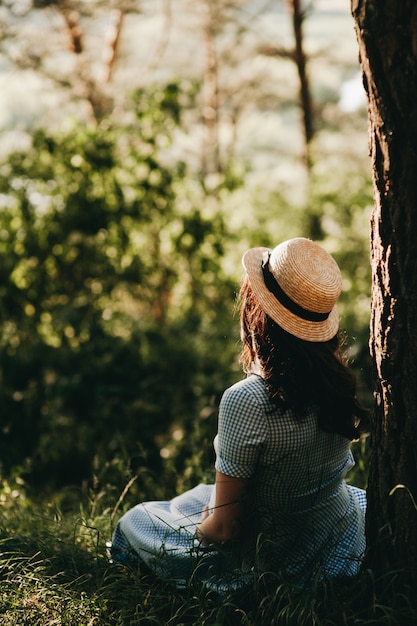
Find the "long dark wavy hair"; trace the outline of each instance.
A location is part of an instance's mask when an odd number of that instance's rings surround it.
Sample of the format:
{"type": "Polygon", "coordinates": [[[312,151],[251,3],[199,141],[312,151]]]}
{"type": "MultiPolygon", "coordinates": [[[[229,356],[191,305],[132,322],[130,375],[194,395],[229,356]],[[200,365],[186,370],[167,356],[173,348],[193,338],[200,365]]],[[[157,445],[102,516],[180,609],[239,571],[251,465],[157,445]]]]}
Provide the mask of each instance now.
{"type": "Polygon", "coordinates": [[[302,340],[286,332],[264,312],[251,288],[246,276],[240,289],[240,310],[242,349],[239,362],[247,373],[253,362],[259,362],[271,401],[284,409],[290,407],[301,417],[309,406],[315,405],[318,409],[318,425],[323,430],[336,433],[353,440],[368,431],[369,419],[369,411],[360,404],[356,397],[356,379],[344,356],[339,335],[326,342],[311,342],[302,340]]]}

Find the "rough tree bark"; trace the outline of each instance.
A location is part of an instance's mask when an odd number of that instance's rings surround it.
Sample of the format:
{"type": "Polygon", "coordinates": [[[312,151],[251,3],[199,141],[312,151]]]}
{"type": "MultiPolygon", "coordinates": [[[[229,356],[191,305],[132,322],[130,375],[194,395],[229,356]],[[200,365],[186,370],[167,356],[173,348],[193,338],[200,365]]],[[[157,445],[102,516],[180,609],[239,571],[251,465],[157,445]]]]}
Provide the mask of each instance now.
{"type": "Polygon", "coordinates": [[[375,203],[371,221],[371,253],[372,279],[371,330],[370,346],[374,364],[375,394],[375,414],[371,429],[371,453],[368,495],[367,532],[369,549],[368,565],[380,575],[397,569],[406,573],[400,580],[415,587],[417,580],[417,258],[417,5],[414,0],[351,0],[351,11],[354,19],[365,88],[368,96],[369,142],[372,163],[375,203]]]}

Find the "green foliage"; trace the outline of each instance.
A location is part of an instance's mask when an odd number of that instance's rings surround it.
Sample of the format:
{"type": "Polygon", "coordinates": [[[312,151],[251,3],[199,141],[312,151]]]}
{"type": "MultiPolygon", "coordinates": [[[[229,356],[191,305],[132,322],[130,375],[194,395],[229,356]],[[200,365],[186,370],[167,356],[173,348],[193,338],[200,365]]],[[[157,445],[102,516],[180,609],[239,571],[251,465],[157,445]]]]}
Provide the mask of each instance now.
{"type": "Polygon", "coordinates": [[[33,480],[54,483],[77,482],[91,475],[94,457],[105,461],[124,453],[136,469],[145,463],[157,471],[161,464],[159,444],[175,424],[186,432],[200,411],[216,397],[228,382],[218,368],[233,358],[231,344],[224,345],[223,337],[230,334],[234,287],[221,268],[225,222],[216,207],[204,207],[204,194],[188,190],[186,165],[170,154],[171,136],[179,120],[181,91],[175,83],[162,90],[135,93],[133,113],[122,126],[105,119],[97,128],[77,128],[56,137],[38,130],[29,151],[11,154],[0,170],[0,323],[0,389],[2,440],[0,454],[6,470],[27,463],[33,480]]]}
{"type": "MultiPolygon", "coordinates": [[[[126,481],[139,474],[141,487],[133,484],[126,501],[139,495],[164,497],[212,476],[212,440],[215,433],[217,404],[222,391],[237,379],[238,325],[233,318],[235,293],[242,272],[240,258],[247,247],[258,245],[272,246],[285,238],[302,235],[318,239],[338,260],[343,272],[345,289],[340,307],[354,364],[360,376],[361,394],[368,401],[369,367],[367,348],[370,282],[367,243],[367,216],[371,199],[370,183],[359,175],[331,178],[313,176],[307,201],[296,203],[281,190],[252,188],[244,183],[237,164],[229,163],[223,172],[211,178],[191,169],[181,156],[182,112],[192,106],[193,90],[174,83],[134,93],[130,110],[88,129],[75,124],[70,130],[54,135],[38,129],[28,151],[11,153],[0,167],[0,400],[2,407],[0,453],[5,475],[20,471],[33,483],[44,487],[78,483],[124,463],[126,481]],[[152,482],[152,474],[163,476],[163,480],[152,482]],[[153,483],[148,495],[142,488],[153,483]]],[[[366,484],[366,469],[361,468],[360,483],[366,484]]]]}

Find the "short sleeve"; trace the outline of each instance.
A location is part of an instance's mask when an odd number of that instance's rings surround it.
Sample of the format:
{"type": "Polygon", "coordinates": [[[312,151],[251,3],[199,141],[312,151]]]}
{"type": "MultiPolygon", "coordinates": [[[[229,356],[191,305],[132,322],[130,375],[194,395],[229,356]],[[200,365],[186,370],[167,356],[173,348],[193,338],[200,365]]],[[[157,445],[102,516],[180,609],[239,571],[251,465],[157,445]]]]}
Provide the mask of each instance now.
{"type": "Polygon", "coordinates": [[[256,394],[246,385],[244,380],[225,391],[221,400],[219,408],[216,469],[226,475],[243,478],[251,478],[254,474],[259,458],[267,436],[267,429],[265,417],[265,410],[256,394]]]}

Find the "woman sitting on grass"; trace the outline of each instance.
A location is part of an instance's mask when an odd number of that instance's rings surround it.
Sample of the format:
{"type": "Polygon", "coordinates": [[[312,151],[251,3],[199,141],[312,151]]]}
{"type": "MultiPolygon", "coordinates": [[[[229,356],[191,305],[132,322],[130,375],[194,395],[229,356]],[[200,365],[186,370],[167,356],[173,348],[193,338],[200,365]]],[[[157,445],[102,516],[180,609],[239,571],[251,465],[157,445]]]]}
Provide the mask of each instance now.
{"type": "Polygon", "coordinates": [[[214,442],[216,454],[216,485],[199,485],[168,502],[148,502],[135,506],[120,519],[113,536],[112,553],[114,561],[122,561],[132,556],[137,557],[161,578],[174,581],[179,588],[194,582],[223,593],[240,588],[268,571],[303,586],[313,580],[356,575],[365,547],[364,521],[366,505],[366,492],[346,484],[344,478],[354,464],[349,444],[365,430],[368,412],[357,402],[355,377],[343,360],[337,333],[339,321],[336,305],[342,282],[340,271],[334,259],[316,243],[304,238],[294,238],[272,249],[260,248],[249,249],[243,257],[245,275],[241,289],[241,364],[248,377],[226,390],[219,406],[218,433],[214,442]]]}

